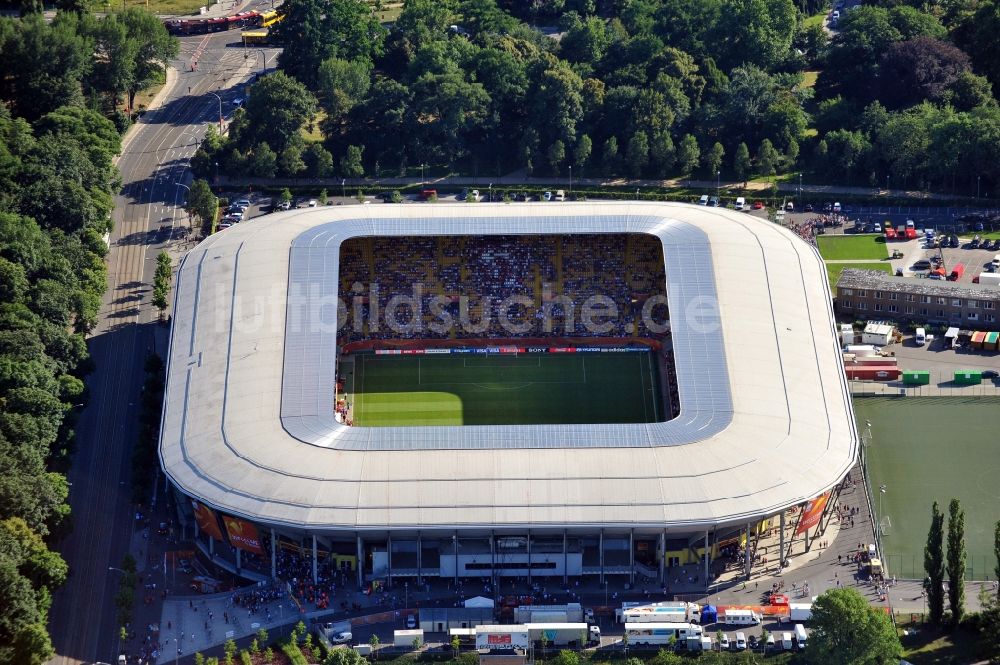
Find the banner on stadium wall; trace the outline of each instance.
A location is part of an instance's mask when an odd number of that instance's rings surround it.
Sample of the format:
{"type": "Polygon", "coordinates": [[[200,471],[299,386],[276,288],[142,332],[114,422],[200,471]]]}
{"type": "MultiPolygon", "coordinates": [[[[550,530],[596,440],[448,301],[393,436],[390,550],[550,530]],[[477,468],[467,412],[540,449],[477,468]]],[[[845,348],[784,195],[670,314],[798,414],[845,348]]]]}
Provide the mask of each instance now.
{"type": "Polygon", "coordinates": [[[374,349],[374,355],[417,355],[448,354],[507,355],[545,353],[644,353],[651,351],[648,346],[634,346],[612,347],[590,346],[542,347],[541,346],[521,347],[503,346],[505,347],[475,347],[453,348],[401,349],[374,349]]]}
{"type": "Polygon", "coordinates": [[[828,492],[817,497],[810,502],[803,513],[802,517],[794,535],[798,535],[817,525],[820,521],[823,512],[830,497],[830,493],[828,492]]]}
{"type": "Polygon", "coordinates": [[[252,524],[244,520],[230,516],[224,516],[223,519],[230,544],[235,547],[254,554],[263,555],[263,550],[257,528],[252,524]]]}
{"type": "Polygon", "coordinates": [[[215,512],[210,508],[193,499],[192,501],[195,519],[200,532],[206,534],[215,540],[222,541],[224,540],[215,512]]]}

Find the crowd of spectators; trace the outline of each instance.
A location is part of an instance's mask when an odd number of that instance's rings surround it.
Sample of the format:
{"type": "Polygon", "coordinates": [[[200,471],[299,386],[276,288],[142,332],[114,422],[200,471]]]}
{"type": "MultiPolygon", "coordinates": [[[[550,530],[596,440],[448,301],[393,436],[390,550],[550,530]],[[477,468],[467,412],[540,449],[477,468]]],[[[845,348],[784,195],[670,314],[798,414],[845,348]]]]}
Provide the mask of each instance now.
{"type": "Polygon", "coordinates": [[[658,295],[650,317],[657,327],[667,322],[664,261],[659,240],[646,234],[368,237],[347,240],[340,249],[340,289],[346,308],[340,315],[346,319],[339,336],[346,342],[368,339],[446,339],[536,337],[653,335],[642,315],[646,300],[658,295]],[[612,325],[610,330],[589,330],[580,319],[583,306],[593,295],[611,299],[617,308],[617,316],[599,319],[612,325]],[[412,306],[396,306],[387,314],[387,307],[393,298],[414,296],[418,284],[422,320],[414,321],[412,306]],[[513,297],[521,297],[532,304],[516,304],[503,313],[499,304],[513,297]],[[437,300],[436,306],[451,316],[452,326],[441,326],[442,315],[432,308],[432,298],[437,300]],[[379,307],[375,322],[370,319],[375,303],[379,307]],[[506,322],[522,326],[513,330],[506,322]],[[377,292],[377,303],[368,301],[377,292]],[[460,302],[466,300],[465,316],[460,302]],[[354,320],[357,309],[361,320],[354,320]],[[397,325],[386,325],[391,318],[397,325]]]}

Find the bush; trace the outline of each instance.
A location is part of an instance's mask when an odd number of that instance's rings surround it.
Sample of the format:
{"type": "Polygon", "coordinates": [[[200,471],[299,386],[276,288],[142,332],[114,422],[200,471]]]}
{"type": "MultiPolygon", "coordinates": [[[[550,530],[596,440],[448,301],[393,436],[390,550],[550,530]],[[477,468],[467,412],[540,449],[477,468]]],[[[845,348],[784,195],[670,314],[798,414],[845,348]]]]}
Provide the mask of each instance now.
{"type": "Polygon", "coordinates": [[[289,660],[292,665],[309,665],[308,662],[295,642],[289,642],[281,645],[281,650],[289,660]]]}

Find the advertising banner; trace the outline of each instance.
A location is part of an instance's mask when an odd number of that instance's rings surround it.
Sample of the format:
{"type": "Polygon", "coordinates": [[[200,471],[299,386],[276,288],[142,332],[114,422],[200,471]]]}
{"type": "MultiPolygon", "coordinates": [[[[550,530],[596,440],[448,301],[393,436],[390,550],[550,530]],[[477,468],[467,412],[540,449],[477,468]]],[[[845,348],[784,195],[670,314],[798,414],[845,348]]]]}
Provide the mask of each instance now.
{"type": "Polygon", "coordinates": [[[222,541],[223,537],[215,512],[211,509],[195,500],[191,500],[194,512],[194,516],[200,532],[206,534],[215,540],[222,541]]]}
{"type": "Polygon", "coordinates": [[[528,628],[506,628],[498,626],[480,632],[481,627],[476,630],[476,650],[505,651],[516,649],[528,650],[529,642],[528,628]]]}
{"type": "Polygon", "coordinates": [[[828,501],[830,496],[829,491],[813,499],[807,506],[796,530],[795,535],[801,534],[818,524],[828,501]]]}
{"type": "Polygon", "coordinates": [[[230,516],[224,516],[223,519],[230,544],[235,547],[254,554],[263,555],[263,550],[257,529],[254,525],[244,520],[230,516]]]}

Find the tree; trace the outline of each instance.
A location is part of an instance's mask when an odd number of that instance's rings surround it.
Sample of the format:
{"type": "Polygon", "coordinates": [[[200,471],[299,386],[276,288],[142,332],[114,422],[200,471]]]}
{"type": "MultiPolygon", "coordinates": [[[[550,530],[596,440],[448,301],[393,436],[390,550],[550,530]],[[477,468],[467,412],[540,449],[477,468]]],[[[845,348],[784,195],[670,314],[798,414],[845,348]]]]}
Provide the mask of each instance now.
{"type": "Polygon", "coordinates": [[[757,159],[759,168],[761,173],[766,176],[770,176],[775,174],[780,157],[769,139],[764,139],[761,144],[757,159]]]}
{"type": "MultiPolygon", "coordinates": [[[[282,190],[280,194],[280,201],[283,203],[289,203],[293,200],[293,196],[289,188],[285,187],[282,190]]],[[[266,641],[266,638],[260,641],[266,641]]]]}
{"type": "Polygon", "coordinates": [[[566,152],[565,145],[562,141],[557,139],[550,145],[546,155],[551,171],[554,175],[559,175],[561,166],[566,158],[566,152]]]}
{"type": "Polygon", "coordinates": [[[956,627],[961,621],[964,614],[966,560],[967,556],[964,537],[964,528],[965,516],[958,499],[952,498],[949,507],[949,516],[947,540],[947,557],[948,593],[952,624],[956,627]]]}
{"type": "Polygon", "coordinates": [[[363,0],[287,0],[282,7],[286,19],[273,28],[276,40],[285,44],[278,64],[285,72],[310,88],[317,87],[321,63],[333,57],[348,61],[371,63],[383,53],[386,30],[380,24],[375,14],[363,0]]]}
{"type": "Polygon", "coordinates": [[[723,0],[719,18],[715,25],[720,54],[719,61],[728,68],[747,63],[770,69],[785,59],[790,50],[795,29],[797,12],[792,0],[723,0]]]}
{"type": "Polygon", "coordinates": [[[213,193],[207,181],[203,179],[196,179],[191,184],[185,209],[189,215],[199,220],[199,225],[203,237],[206,237],[212,233],[218,209],[218,199],[213,193]]]}
{"type": "Polygon", "coordinates": [[[237,144],[245,149],[265,143],[275,153],[281,154],[289,146],[307,120],[312,118],[316,111],[317,100],[301,83],[282,72],[278,71],[261,78],[251,89],[252,93],[246,101],[243,112],[232,125],[231,131],[237,144]]]}
{"type": "Polygon", "coordinates": [[[666,131],[661,131],[653,135],[650,148],[650,155],[652,164],[657,174],[662,177],[668,175],[674,167],[676,155],[674,144],[670,133],[666,131]]]}
{"type": "Polygon", "coordinates": [[[573,159],[574,164],[578,169],[578,173],[580,177],[584,177],[584,169],[590,159],[592,151],[592,141],[588,134],[582,134],[579,138],[575,147],[573,159]]]}
{"type": "Polygon", "coordinates": [[[942,587],[944,576],[943,531],[943,515],[940,511],[936,500],[932,506],[932,518],[924,550],[924,569],[927,576],[924,590],[927,596],[930,622],[935,625],[940,624],[943,616],[944,600],[942,587]]]}
{"type": "Polygon", "coordinates": [[[644,131],[637,131],[631,137],[626,149],[626,159],[630,173],[635,178],[640,177],[647,166],[649,162],[649,143],[647,135],[644,131]]]}
{"type": "Polygon", "coordinates": [[[65,17],[60,15],[49,25],[40,13],[21,17],[16,24],[10,19],[1,19],[5,23],[0,25],[0,36],[5,32],[4,25],[8,25],[10,30],[6,39],[0,38],[0,50],[7,61],[18,65],[8,70],[9,83],[0,84],[4,99],[8,100],[17,115],[32,121],[63,106],[82,104],[82,98],[80,82],[93,68],[93,42],[78,28],[80,17],[65,17]]]}
{"type": "Polygon", "coordinates": [[[346,153],[341,159],[340,163],[341,171],[344,177],[359,178],[364,175],[364,169],[362,159],[363,147],[351,145],[347,147],[346,153]]]}
{"type": "Polygon", "coordinates": [[[227,639],[224,644],[225,661],[228,665],[232,665],[234,657],[237,651],[237,646],[234,640],[230,639],[227,639]]]}
{"type": "Polygon", "coordinates": [[[611,136],[605,141],[602,152],[602,168],[605,175],[612,175],[617,171],[618,159],[618,142],[616,136],[611,136]]]}
{"type": "Polygon", "coordinates": [[[812,628],[806,651],[807,661],[819,665],[841,665],[845,663],[870,664],[898,662],[902,651],[898,636],[890,618],[881,609],[873,607],[856,590],[849,588],[835,588],[825,592],[814,601],[812,609],[812,628]]]}
{"type": "Polygon", "coordinates": [[[678,147],[677,154],[677,158],[678,166],[682,173],[689,174],[695,170],[699,162],[700,156],[700,150],[695,137],[690,134],[685,134],[678,147]]]}
{"type": "Polygon", "coordinates": [[[904,108],[925,100],[939,102],[944,99],[961,75],[970,72],[970,61],[967,55],[957,48],[945,42],[929,37],[920,37],[915,39],[892,44],[881,58],[878,79],[874,86],[878,97],[887,108],[904,108]]]}
{"type": "Polygon", "coordinates": [[[540,643],[542,658],[544,660],[547,648],[550,643],[550,640],[546,631],[541,631],[540,636],[540,643]]]}
{"type": "Polygon", "coordinates": [[[378,635],[373,633],[370,637],[368,642],[371,648],[371,653],[373,658],[377,659],[378,651],[379,646],[380,642],[378,635]]]}
{"type": "MultiPolygon", "coordinates": [[[[994,552],[996,561],[994,571],[996,579],[1000,580],[1000,521],[998,521],[995,526],[994,537],[994,552]]],[[[998,592],[997,595],[999,601],[1000,599],[1000,588],[998,588],[998,592]]]]}
{"type": "Polygon", "coordinates": [[[321,63],[319,70],[318,93],[329,118],[336,122],[341,122],[347,115],[368,93],[371,83],[371,64],[365,61],[350,61],[337,58],[329,58],[321,63]]]}
{"type": "Polygon", "coordinates": [[[704,155],[703,160],[704,165],[710,176],[716,176],[719,172],[725,156],[725,150],[721,143],[715,142],[711,149],[704,155]]]}
{"type": "Polygon", "coordinates": [[[137,93],[155,83],[159,75],[163,73],[169,61],[177,55],[179,48],[179,42],[167,32],[163,22],[159,18],[145,10],[133,7],[126,10],[118,15],[126,29],[127,39],[134,43],[134,60],[131,64],[134,68],[131,78],[131,85],[127,87],[128,107],[134,110],[134,100],[137,93]]]}
{"type": "Polygon", "coordinates": [[[457,659],[459,652],[461,644],[460,638],[456,634],[451,638],[450,645],[453,652],[453,659],[457,659]]]}

